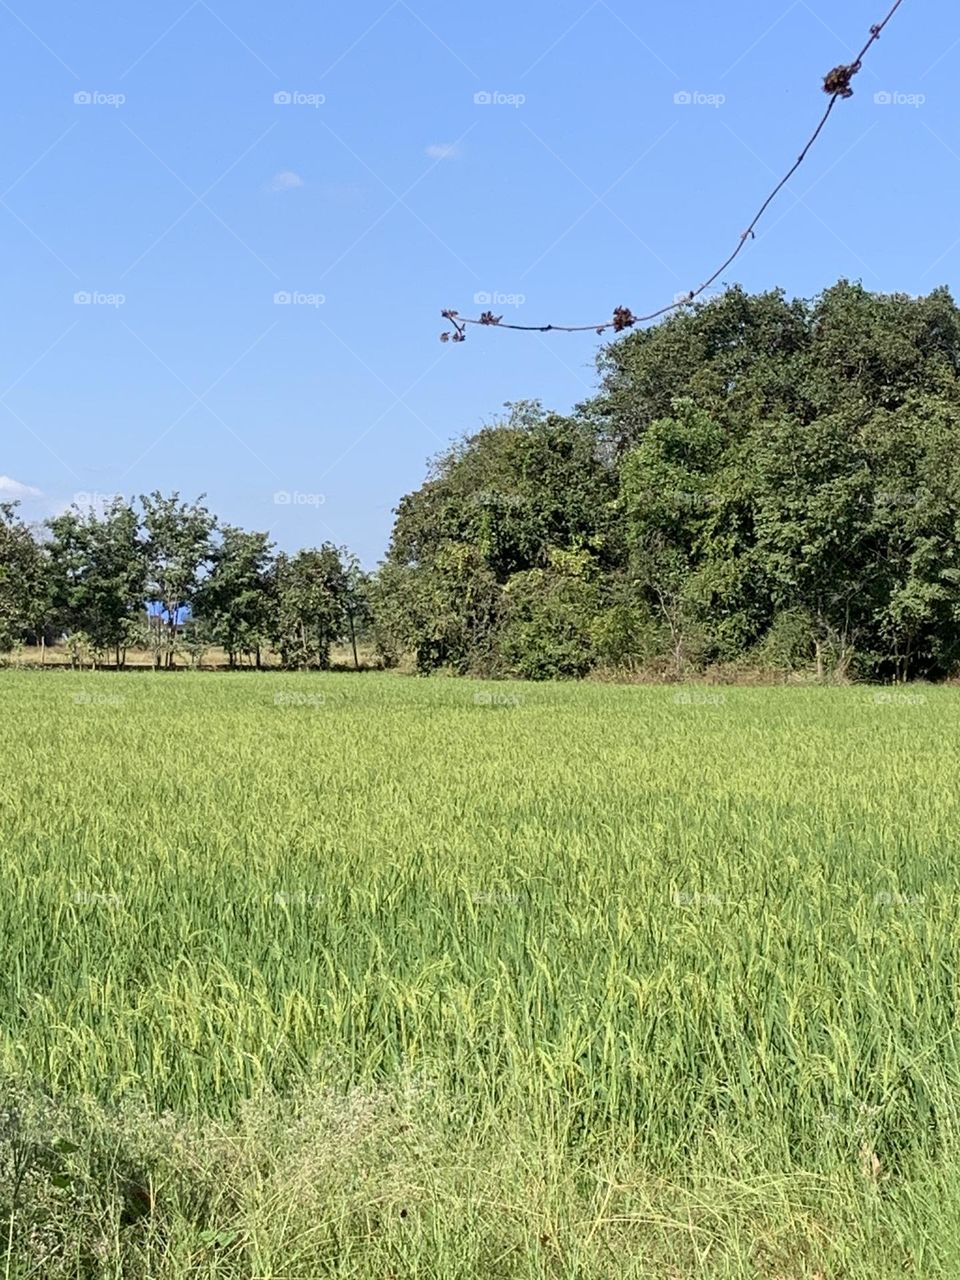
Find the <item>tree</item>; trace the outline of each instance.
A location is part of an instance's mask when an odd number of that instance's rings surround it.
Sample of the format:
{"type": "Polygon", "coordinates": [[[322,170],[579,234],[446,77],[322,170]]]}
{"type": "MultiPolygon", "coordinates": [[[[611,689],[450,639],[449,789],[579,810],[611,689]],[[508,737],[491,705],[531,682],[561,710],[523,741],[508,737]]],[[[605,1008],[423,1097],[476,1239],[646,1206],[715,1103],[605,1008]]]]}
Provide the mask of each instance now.
{"type": "Polygon", "coordinates": [[[29,525],[18,517],[18,503],[0,503],[0,650],[6,651],[26,634],[35,638],[42,648],[46,626],[50,617],[50,583],[47,557],[29,525]]]}
{"type": "Polygon", "coordinates": [[[511,674],[530,679],[550,679],[585,675],[596,657],[592,641],[591,623],[598,610],[599,589],[594,574],[595,565],[588,552],[555,552],[550,555],[548,568],[530,570],[514,575],[504,590],[503,618],[499,638],[499,650],[511,674]]]}
{"type": "Polygon", "coordinates": [[[419,670],[545,678],[580,675],[595,667],[671,666],[676,674],[728,663],[895,680],[942,677],[960,668],[960,312],[944,289],[923,298],[875,294],[842,280],[812,301],[787,301],[779,291],[750,297],[740,289],[612,344],[602,355],[600,393],[568,417],[547,412],[534,400],[509,405],[506,417],[455,443],[434,461],[423,484],[400,500],[386,562],[371,576],[347,550],[329,545],[275,557],[268,535],[217,524],[205,506],[156,493],[142,499],[142,520],[122,501],[97,514],[73,510],[49,522],[50,538],[40,542],[10,506],[0,511],[0,643],[43,642],[54,622],[71,635],[77,661],[99,660],[149,621],[157,667],[184,650],[198,664],[207,645],[222,643],[232,667],[273,641],[288,668],[326,668],[334,640],[347,642],[359,667],[361,642],[372,637],[385,666],[411,655],[419,670]]]}
{"type": "Polygon", "coordinates": [[[858,670],[871,675],[943,671],[954,644],[955,452],[960,411],[960,313],[944,289],[923,298],[873,294],[843,280],[812,303],[786,303],[779,293],[750,298],[735,289],[719,300],[610,347],[603,358],[604,390],[590,407],[622,462],[622,483],[634,569],[641,529],[649,564],[659,564],[663,615],[669,614],[674,646],[683,630],[698,632],[701,662],[748,653],[778,616],[789,617],[791,636],[804,617],[817,672],[858,670]],[[662,409],[684,401],[715,425],[709,504],[702,505],[702,462],[679,457],[658,475],[665,423],[677,414],[662,409]],[[685,494],[691,508],[684,517],[677,499],[685,494]]]}
{"type": "Polygon", "coordinates": [[[309,668],[328,669],[330,661],[330,646],[344,630],[347,575],[337,547],[324,543],[320,548],[303,550],[292,556],[282,554],[277,557],[274,576],[276,607],[273,623],[273,638],[285,668],[304,669],[309,668]]]}
{"type": "Polygon", "coordinates": [[[61,619],[70,630],[82,630],[88,638],[92,652],[99,657],[112,649],[118,669],[124,665],[126,647],[133,642],[142,620],[146,594],[146,569],[143,545],[139,536],[139,522],[133,507],[117,497],[101,513],[74,508],[48,522],[51,538],[49,545],[54,602],[61,619]]]}
{"type": "Polygon", "coordinates": [[[818,677],[825,675],[828,665],[840,675],[847,674],[857,649],[866,640],[879,565],[874,554],[870,516],[872,483],[869,465],[852,426],[843,414],[833,414],[802,425],[790,420],[768,425],[763,441],[755,441],[758,462],[754,501],[755,546],[750,558],[757,572],[765,577],[775,610],[800,609],[809,619],[818,677]]]}
{"type": "Polygon", "coordinates": [[[702,657],[711,617],[716,625],[718,614],[730,613],[731,580],[724,571],[730,564],[731,541],[721,535],[724,527],[726,436],[721,426],[689,399],[676,400],[671,416],[651,422],[638,445],[622,460],[621,492],[631,576],[644,603],[668,634],[675,674],[682,674],[691,657],[702,657]]]}
{"type": "Polygon", "coordinates": [[[212,537],[217,521],[202,504],[203,495],[193,503],[184,503],[176,492],[167,497],[156,491],[149,496],[141,495],[142,521],[147,569],[147,594],[159,607],[154,622],[156,633],[155,665],[172,667],[176,648],[177,632],[195,601],[204,571],[213,555],[212,537]]]}
{"type": "Polygon", "coordinates": [[[343,604],[347,635],[350,642],[355,669],[360,670],[360,664],[357,645],[359,637],[364,634],[373,622],[373,598],[370,575],[364,572],[358,558],[344,546],[340,551],[341,561],[344,567],[345,581],[343,604]]]}
{"type": "Polygon", "coordinates": [[[760,420],[783,415],[806,416],[808,409],[804,394],[805,359],[810,339],[810,314],[803,300],[787,301],[780,290],[750,296],[736,286],[715,300],[606,346],[597,361],[602,380],[601,393],[585,407],[618,457],[639,445],[652,423],[671,417],[676,401],[688,399],[733,438],[740,438],[760,420]]]}
{"type": "Polygon", "coordinates": [[[871,509],[872,557],[877,567],[872,598],[876,674],[890,675],[899,682],[915,676],[934,679],[947,673],[957,661],[960,614],[960,417],[955,401],[923,392],[909,397],[898,409],[875,414],[862,430],[865,447],[869,449],[873,482],[871,509]]]}
{"type": "Polygon", "coordinates": [[[195,609],[198,618],[206,623],[209,638],[226,650],[230,669],[236,666],[238,657],[245,653],[255,655],[256,666],[260,668],[262,650],[269,637],[274,600],[273,545],[266,533],[245,531],[231,524],[220,528],[220,539],[211,556],[209,573],[197,589],[195,609]]]}
{"type": "Polygon", "coordinates": [[[419,670],[427,671],[446,664],[458,671],[493,671],[504,661],[497,644],[504,588],[514,575],[548,567],[553,552],[583,549],[605,567],[617,564],[616,474],[598,447],[597,434],[589,422],[545,413],[535,401],[510,406],[507,419],[459,442],[434,462],[427,483],[400,502],[386,565],[380,575],[377,594],[383,617],[388,618],[396,644],[415,654],[419,670]]]}

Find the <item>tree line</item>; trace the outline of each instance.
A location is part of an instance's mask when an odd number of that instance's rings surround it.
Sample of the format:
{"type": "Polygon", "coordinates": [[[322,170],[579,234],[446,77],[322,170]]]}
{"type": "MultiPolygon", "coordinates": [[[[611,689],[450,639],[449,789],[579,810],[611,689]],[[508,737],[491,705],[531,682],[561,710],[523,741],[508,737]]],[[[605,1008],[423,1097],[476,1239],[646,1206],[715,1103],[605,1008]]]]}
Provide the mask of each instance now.
{"type": "Polygon", "coordinates": [[[284,668],[327,668],[332,643],[346,638],[352,644],[354,663],[359,666],[357,640],[369,625],[368,578],[351,552],[328,543],[292,554],[278,553],[267,534],[220,523],[199,498],[193,502],[155,492],[134,502],[117,497],[97,510],[74,507],[37,529],[21,519],[14,504],[0,505],[0,651],[27,642],[43,653],[48,643],[63,637],[75,662],[124,666],[129,649],[149,650],[156,668],[172,668],[180,655],[197,665],[212,647],[223,648],[230,668],[246,663],[261,667],[266,650],[276,654],[284,668]]]}
{"type": "Polygon", "coordinates": [[[597,393],[566,416],[545,411],[536,400],[510,405],[503,419],[457,442],[433,462],[424,484],[400,500],[387,556],[369,576],[345,549],[331,546],[277,555],[268,535],[219,524],[201,504],[155,494],[97,512],[68,511],[37,535],[7,506],[0,517],[0,647],[60,631],[122,664],[124,649],[146,639],[157,666],[171,665],[178,647],[222,645],[230,664],[257,663],[267,647],[288,667],[326,667],[333,641],[363,637],[386,667],[408,659],[418,670],[539,679],[630,672],[672,677],[701,673],[792,672],[886,680],[944,679],[960,667],[960,312],[945,288],[923,297],[877,294],[843,280],[813,300],[788,300],[780,290],[751,296],[737,287],[601,349],[597,393]]]}

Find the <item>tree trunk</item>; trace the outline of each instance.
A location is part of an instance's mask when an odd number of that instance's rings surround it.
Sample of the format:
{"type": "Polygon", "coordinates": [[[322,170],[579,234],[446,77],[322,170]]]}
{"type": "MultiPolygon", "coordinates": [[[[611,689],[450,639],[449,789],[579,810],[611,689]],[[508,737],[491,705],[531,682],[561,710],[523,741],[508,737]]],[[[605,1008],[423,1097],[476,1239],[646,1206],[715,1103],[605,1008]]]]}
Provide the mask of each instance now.
{"type": "Polygon", "coordinates": [[[354,618],[352,613],[348,614],[350,630],[350,635],[355,669],[360,670],[357,648],[355,631],[354,618]]]}

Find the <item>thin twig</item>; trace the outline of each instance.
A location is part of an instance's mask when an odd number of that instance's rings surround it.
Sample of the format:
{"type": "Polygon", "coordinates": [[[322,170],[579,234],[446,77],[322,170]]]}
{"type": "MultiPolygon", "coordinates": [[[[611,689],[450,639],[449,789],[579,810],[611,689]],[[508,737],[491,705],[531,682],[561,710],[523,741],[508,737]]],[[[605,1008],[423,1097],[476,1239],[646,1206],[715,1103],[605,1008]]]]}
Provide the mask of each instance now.
{"type": "Polygon", "coordinates": [[[529,332],[583,332],[594,331],[599,335],[610,329],[619,332],[640,323],[651,321],[690,304],[707,290],[730,266],[740,254],[748,241],[755,238],[755,228],[769,207],[799,168],[824,129],[838,100],[852,97],[851,79],[861,70],[863,60],[903,2],[896,0],[882,21],[871,27],[869,38],[853,62],[835,67],[824,79],[823,88],[830,96],[830,100],[819,122],[794,163],[765,199],[750,223],[741,234],[734,250],[720,266],[702,283],[682,298],[645,315],[635,315],[626,307],[615,307],[612,319],[598,324],[576,325],[526,325],[503,323],[502,318],[488,311],[475,318],[462,317],[457,311],[448,309],[440,314],[453,325],[453,331],[441,333],[441,341],[465,341],[467,325],[493,326],[509,330],[529,332]]]}

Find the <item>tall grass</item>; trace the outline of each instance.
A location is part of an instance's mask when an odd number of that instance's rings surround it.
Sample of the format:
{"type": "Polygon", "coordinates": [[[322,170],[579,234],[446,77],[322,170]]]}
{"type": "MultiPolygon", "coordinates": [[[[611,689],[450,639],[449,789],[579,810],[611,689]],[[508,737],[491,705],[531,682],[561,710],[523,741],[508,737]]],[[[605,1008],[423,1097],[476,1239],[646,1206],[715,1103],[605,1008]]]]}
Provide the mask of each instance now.
{"type": "MultiPolygon", "coordinates": [[[[35,1149],[57,1217],[95,1201],[102,1274],[158,1276],[575,1275],[857,1276],[957,1274],[959,1030],[958,694],[952,690],[688,689],[575,685],[510,686],[363,676],[1,674],[0,1065],[10,1089],[34,1098],[35,1149]],[[132,1159],[165,1187],[139,1223],[126,1223],[120,1156],[173,1125],[190,1136],[132,1159]],[[79,1151],[49,1155],[59,1136],[79,1151]],[[351,1138],[347,1115],[368,1117],[351,1138]]],[[[8,1207],[8,1265],[27,1275],[39,1248],[8,1207]]]]}

